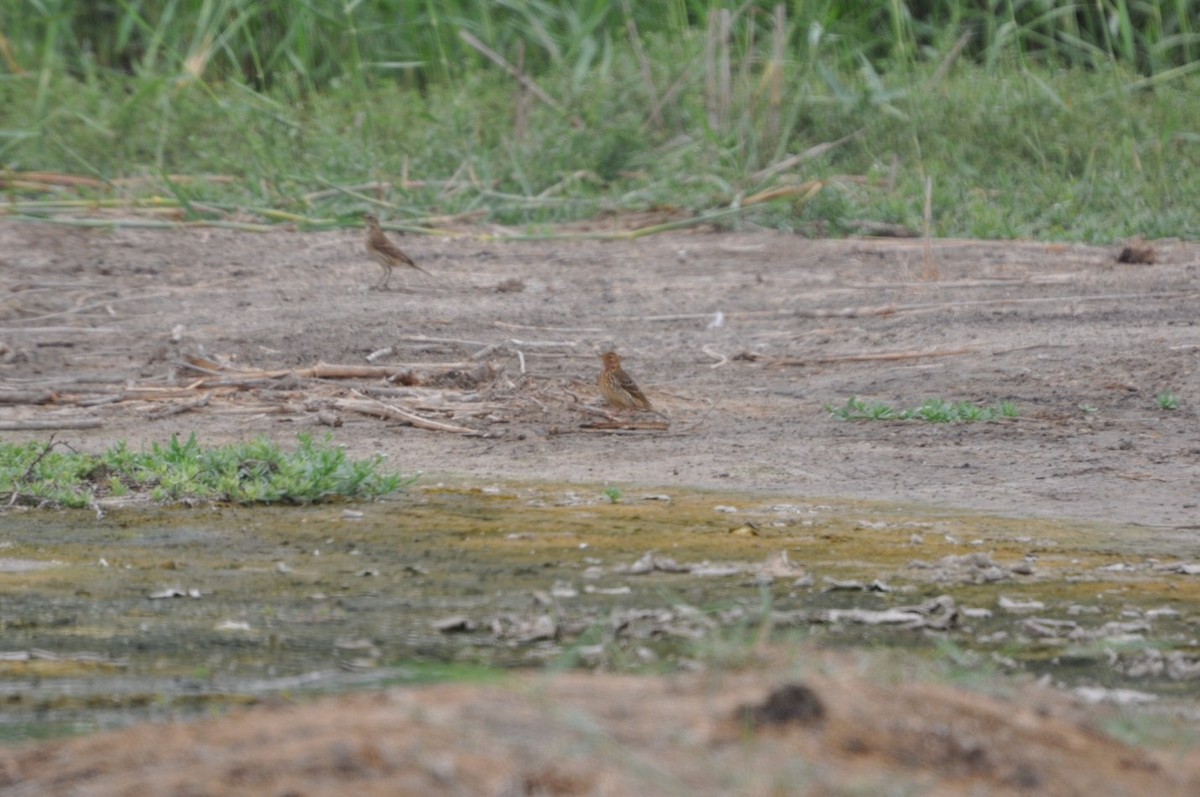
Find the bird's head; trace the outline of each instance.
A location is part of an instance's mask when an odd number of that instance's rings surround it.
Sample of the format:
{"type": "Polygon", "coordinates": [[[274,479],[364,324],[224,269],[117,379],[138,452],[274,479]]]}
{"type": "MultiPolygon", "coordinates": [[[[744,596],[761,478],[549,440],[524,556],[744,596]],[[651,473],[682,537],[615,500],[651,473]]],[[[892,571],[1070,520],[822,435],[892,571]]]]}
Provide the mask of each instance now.
{"type": "Polygon", "coordinates": [[[370,226],[374,227],[378,226],[379,222],[377,217],[373,214],[369,213],[363,213],[363,220],[370,226]]]}
{"type": "Polygon", "coordinates": [[[606,369],[615,369],[620,368],[621,361],[618,355],[613,350],[600,355],[601,358],[606,369]]]}

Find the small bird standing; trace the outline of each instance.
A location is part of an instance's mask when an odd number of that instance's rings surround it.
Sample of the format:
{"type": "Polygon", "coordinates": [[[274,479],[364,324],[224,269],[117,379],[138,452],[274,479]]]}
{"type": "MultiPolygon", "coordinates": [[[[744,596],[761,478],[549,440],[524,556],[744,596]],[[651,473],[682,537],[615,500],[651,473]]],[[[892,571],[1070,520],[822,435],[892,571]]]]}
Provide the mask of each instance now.
{"type": "Polygon", "coordinates": [[[619,409],[634,409],[653,411],[650,402],[633,380],[622,368],[619,356],[612,351],[600,355],[604,365],[598,380],[598,388],[608,404],[619,409]]]}
{"type": "Polygon", "coordinates": [[[363,217],[366,224],[367,238],[366,248],[372,259],[380,265],[384,272],[383,277],[376,288],[381,289],[386,288],[389,281],[393,267],[403,265],[410,267],[431,276],[428,272],[421,268],[386,235],[379,225],[378,217],[367,212],[363,217]]]}

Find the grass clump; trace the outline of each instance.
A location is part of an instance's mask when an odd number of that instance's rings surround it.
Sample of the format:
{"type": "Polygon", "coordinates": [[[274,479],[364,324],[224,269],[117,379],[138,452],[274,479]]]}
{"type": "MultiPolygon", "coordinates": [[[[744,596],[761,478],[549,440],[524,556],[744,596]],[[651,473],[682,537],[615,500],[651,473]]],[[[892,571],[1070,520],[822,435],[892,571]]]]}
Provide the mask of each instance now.
{"type": "Polygon", "coordinates": [[[740,50],[762,44],[806,62],[824,54],[838,67],[907,65],[953,46],[960,57],[991,65],[1008,54],[1058,67],[1092,68],[1115,61],[1147,77],[1168,75],[1200,58],[1195,9],[1182,0],[1110,0],[1092,3],[926,1],[919,3],[854,3],[843,0],[785,4],[767,0],[725,5],[707,0],[678,0],[665,4],[589,0],[585,2],[484,3],[467,0],[354,0],[345,3],[295,2],[291,0],[176,0],[166,3],[39,0],[6,8],[0,63],[12,71],[67,70],[80,75],[106,71],[133,73],[179,70],[181,79],[237,80],[260,89],[290,78],[318,91],[367,71],[406,86],[419,87],[454,81],[491,64],[476,42],[483,41],[491,51],[513,60],[520,50],[522,69],[538,78],[557,69],[577,77],[623,56],[615,47],[635,35],[646,51],[659,41],[702,31],[740,50]]]}
{"type": "Polygon", "coordinates": [[[1155,399],[1159,408],[1165,410],[1176,410],[1179,406],[1179,399],[1175,394],[1169,391],[1165,391],[1157,394],[1155,399]]]}
{"type": "Polygon", "coordinates": [[[1018,417],[1018,410],[1012,402],[1003,402],[990,406],[982,406],[969,401],[951,402],[936,398],[928,399],[918,406],[910,409],[899,409],[881,401],[868,401],[852,396],[843,406],[825,405],[824,409],[834,418],[845,421],[861,421],[916,420],[931,423],[968,423],[1018,417]]]}
{"type": "Polygon", "coordinates": [[[92,505],[98,498],[137,495],[162,503],[202,500],[245,504],[266,503],[308,504],[340,498],[367,499],[395,492],[414,480],[381,472],[382,458],[377,455],[369,460],[349,461],[342,449],[315,444],[309,435],[299,435],[299,447],[289,454],[265,439],[214,448],[201,447],[193,433],[183,444],[174,435],[167,445],[153,444],[149,451],[133,452],[122,441],[98,456],[62,450],[53,440],[22,445],[0,444],[0,497],[7,496],[7,505],[80,508],[92,505]]]}

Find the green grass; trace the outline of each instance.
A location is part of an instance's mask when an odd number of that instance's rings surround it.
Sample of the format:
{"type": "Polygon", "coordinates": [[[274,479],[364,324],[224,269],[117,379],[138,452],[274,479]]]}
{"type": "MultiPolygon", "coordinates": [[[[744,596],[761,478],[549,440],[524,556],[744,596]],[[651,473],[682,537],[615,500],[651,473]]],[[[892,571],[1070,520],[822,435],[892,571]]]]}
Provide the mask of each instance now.
{"type": "Polygon", "coordinates": [[[991,406],[981,406],[971,402],[950,402],[940,399],[928,399],[918,406],[908,409],[901,409],[880,401],[867,401],[857,397],[850,397],[843,406],[825,405],[824,409],[835,419],[846,421],[907,421],[914,420],[932,423],[968,423],[1018,417],[1018,409],[1010,402],[1004,402],[991,406]]]}
{"type": "Polygon", "coordinates": [[[512,61],[522,47],[524,68],[536,75],[559,70],[579,75],[612,62],[634,30],[645,47],[728,20],[729,44],[735,51],[767,43],[806,61],[825,56],[838,66],[909,64],[955,45],[964,57],[989,64],[1009,54],[1054,66],[1090,68],[1117,60],[1149,77],[1191,64],[1200,55],[1194,7],[1188,0],[1109,0],[1077,3],[928,1],[919,3],[861,3],[832,0],[784,4],[782,18],[776,16],[777,0],[759,0],[733,5],[707,0],[676,0],[653,4],[600,0],[487,3],[476,0],[351,0],[341,3],[286,0],[179,0],[103,3],[86,0],[37,0],[5,8],[3,62],[10,70],[54,69],[80,74],[106,70],[139,73],[179,70],[193,77],[241,81],[260,88],[289,78],[320,89],[338,80],[357,80],[363,70],[414,88],[447,82],[480,70],[488,59],[460,35],[465,31],[512,61]]]}
{"type": "Polygon", "coordinates": [[[445,216],[524,227],[527,234],[544,236],[553,226],[605,214],[653,210],[702,216],[725,211],[718,224],[840,234],[864,218],[924,230],[925,185],[932,182],[932,235],[1110,242],[1138,233],[1150,237],[1200,235],[1200,135],[1194,99],[1200,89],[1200,32],[1183,0],[1069,5],[1007,3],[995,14],[961,2],[857,4],[828,1],[798,4],[750,3],[728,17],[729,38],[713,35],[723,13],[719,4],[689,0],[666,3],[424,3],[417,0],[364,0],[342,3],[224,0],[105,4],[24,3],[6,16],[0,50],[0,167],[6,194],[0,215],[72,223],[167,225],[179,220],[252,229],[283,222],[313,229],[348,226],[368,207],[399,226],[433,231],[450,225],[445,216]],[[534,81],[547,99],[540,99],[468,42],[469,35],[534,81]],[[20,175],[35,170],[92,177],[95,185],[66,187],[20,175]],[[788,168],[771,168],[817,144],[843,142],[788,168]],[[122,220],[89,218],[105,202],[125,208],[122,220]]]}
{"type": "Polygon", "coordinates": [[[395,492],[413,480],[381,472],[382,458],[349,462],[342,449],[315,444],[308,435],[300,435],[297,450],[289,453],[262,439],[248,443],[212,448],[201,447],[193,434],[184,444],[175,437],[166,445],[153,444],[148,451],[132,452],[123,441],[99,455],[80,454],[54,443],[0,444],[0,504],[77,508],[90,506],[99,498],[138,495],[163,504],[197,500],[250,504],[263,503],[307,504],[340,498],[367,499],[395,492]]]}
{"type": "Polygon", "coordinates": [[[1179,399],[1173,392],[1165,391],[1157,394],[1155,398],[1158,408],[1165,410],[1176,410],[1179,406],[1179,399]]]}

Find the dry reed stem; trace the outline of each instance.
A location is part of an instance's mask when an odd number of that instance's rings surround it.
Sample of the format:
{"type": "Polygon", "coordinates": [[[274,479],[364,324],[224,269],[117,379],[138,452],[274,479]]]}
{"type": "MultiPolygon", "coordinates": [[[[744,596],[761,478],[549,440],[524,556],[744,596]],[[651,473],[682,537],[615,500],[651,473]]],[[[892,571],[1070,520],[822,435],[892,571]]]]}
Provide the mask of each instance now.
{"type": "Polygon", "coordinates": [[[534,80],[523,73],[469,32],[459,29],[459,36],[469,45],[497,65],[504,69],[515,79],[527,88],[531,93],[548,106],[564,115],[574,127],[581,129],[585,126],[582,120],[577,116],[571,113],[560,103],[543,90],[534,80]]]}

